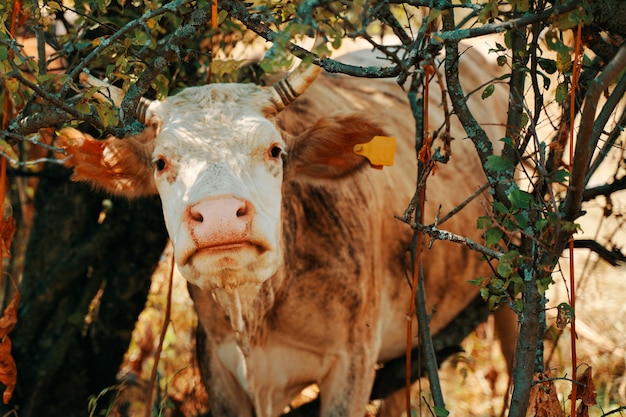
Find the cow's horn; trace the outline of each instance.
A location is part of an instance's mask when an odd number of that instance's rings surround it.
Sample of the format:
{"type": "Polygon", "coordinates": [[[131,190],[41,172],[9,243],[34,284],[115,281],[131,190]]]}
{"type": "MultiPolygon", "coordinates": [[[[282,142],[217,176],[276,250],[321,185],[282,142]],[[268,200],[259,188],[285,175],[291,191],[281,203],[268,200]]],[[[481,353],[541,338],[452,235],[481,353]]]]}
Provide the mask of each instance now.
{"type": "Polygon", "coordinates": [[[272,97],[272,101],[279,112],[284,109],[307,89],[315,80],[321,71],[321,68],[312,64],[300,64],[295,70],[291,72],[271,87],[272,97]]]}
{"type": "Polygon", "coordinates": [[[143,97],[142,96],[138,105],[137,114],[137,118],[141,123],[146,124],[150,120],[152,113],[150,109],[150,106],[153,101],[143,97]]]}
{"type": "MultiPolygon", "coordinates": [[[[101,100],[107,100],[114,103],[119,108],[124,97],[124,93],[122,89],[118,88],[98,79],[84,72],[79,77],[81,82],[95,87],[99,87],[100,91],[94,94],[94,98],[101,100]]],[[[137,112],[137,118],[140,122],[145,124],[150,119],[151,113],[149,108],[152,101],[142,97],[138,105],[137,112]]]]}

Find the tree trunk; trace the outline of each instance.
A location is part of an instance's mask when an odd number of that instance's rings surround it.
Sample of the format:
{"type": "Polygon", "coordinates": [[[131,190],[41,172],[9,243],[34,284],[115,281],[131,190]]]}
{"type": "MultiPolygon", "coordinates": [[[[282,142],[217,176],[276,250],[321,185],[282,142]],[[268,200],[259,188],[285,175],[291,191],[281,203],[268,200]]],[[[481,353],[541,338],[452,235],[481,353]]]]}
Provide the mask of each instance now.
{"type": "Polygon", "coordinates": [[[13,353],[18,369],[18,384],[11,406],[19,406],[19,417],[54,416],[86,416],[89,397],[97,395],[105,388],[114,385],[116,373],[128,346],[134,325],[145,303],[151,277],[167,240],[160,203],[157,197],[129,202],[94,192],[84,185],[69,182],[67,170],[51,165],[45,171],[38,187],[35,202],[35,217],[24,264],[23,279],[20,286],[21,296],[17,325],[12,334],[13,353]]]}

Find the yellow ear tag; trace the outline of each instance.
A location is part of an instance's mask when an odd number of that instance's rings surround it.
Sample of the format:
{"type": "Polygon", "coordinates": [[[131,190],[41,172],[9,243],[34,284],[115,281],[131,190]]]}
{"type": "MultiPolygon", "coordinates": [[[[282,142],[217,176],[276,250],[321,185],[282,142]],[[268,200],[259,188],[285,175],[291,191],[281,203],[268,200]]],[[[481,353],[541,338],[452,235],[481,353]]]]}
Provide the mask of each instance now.
{"type": "Polygon", "coordinates": [[[382,136],[374,136],[369,142],[355,145],[352,151],[357,155],[366,157],[369,161],[372,168],[381,169],[385,166],[392,166],[394,162],[396,143],[396,139],[392,137],[382,136]]]}

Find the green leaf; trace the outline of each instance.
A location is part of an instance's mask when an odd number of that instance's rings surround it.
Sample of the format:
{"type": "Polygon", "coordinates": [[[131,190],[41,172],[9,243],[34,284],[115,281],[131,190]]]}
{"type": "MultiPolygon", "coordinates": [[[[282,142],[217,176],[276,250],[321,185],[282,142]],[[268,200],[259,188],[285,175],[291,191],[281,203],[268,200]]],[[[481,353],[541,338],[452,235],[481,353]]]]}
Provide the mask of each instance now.
{"type": "Polygon", "coordinates": [[[93,103],[94,107],[103,123],[107,126],[114,126],[118,124],[118,118],[116,110],[111,107],[109,103],[93,103]]]}
{"type": "Polygon", "coordinates": [[[143,30],[136,30],[132,39],[132,44],[138,46],[145,46],[148,42],[148,38],[147,33],[143,30]]]}
{"type": "Polygon", "coordinates": [[[486,245],[491,246],[495,245],[497,243],[501,240],[503,235],[503,231],[498,228],[493,227],[495,228],[489,228],[485,233],[485,239],[486,245]]]}
{"type": "Polygon", "coordinates": [[[529,123],[530,118],[528,114],[529,113],[524,112],[521,114],[520,127],[523,128],[529,123]]]}
{"type": "Polygon", "coordinates": [[[556,182],[562,183],[566,182],[570,175],[570,174],[567,170],[561,169],[555,172],[554,171],[553,177],[556,182]]]}
{"type": "Polygon", "coordinates": [[[510,277],[514,271],[516,267],[517,262],[521,257],[518,251],[512,249],[499,259],[497,270],[497,273],[501,276],[505,278],[510,277]]]}
{"type": "Polygon", "coordinates": [[[530,193],[517,189],[510,192],[507,197],[511,203],[513,208],[526,209],[530,207],[533,197],[530,193]]]}
{"type": "Polygon", "coordinates": [[[502,279],[495,277],[491,280],[490,284],[491,288],[495,290],[499,293],[504,289],[504,282],[502,279]]]}
{"type": "Polygon", "coordinates": [[[491,155],[487,157],[487,169],[494,171],[499,172],[512,170],[514,167],[512,163],[506,157],[497,155],[491,155]]]}
{"type": "Polygon", "coordinates": [[[561,227],[564,232],[569,233],[575,233],[581,229],[580,225],[576,223],[569,221],[562,221],[561,223],[561,227]]]}
{"type": "Polygon", "coordinates": [[[509,0],[509,2],[513,9],[517,11],[523,12],[527,12],[529,9],[529,1],[527,0],[509,0]]]}
{"type": "Polygon", "coordinates": [[[483,91],[481,95],[481,97],[483,100],[487,98],[493,94],[495,90],[495,88],[494,84],[489,84],[483,91]]]}
{"type": "Polygon", "coordinates": [[[515,231],[519,229],[519,225],[510,217],[509,218],[508,216],[504,218],[502,222],[502,226],[508,231],[515,231]]]}
{"type": "Polygon", "coordinates": [[[519,275],[519,274],[515,273],[510,277],[509,281],[509,285],[513,287],[512,295],[515,296],[520,293],[522,292],[524,283],[522,279],[519,275]]]}
{"type": "Polygon", "coordinates": [[[508,212],[508,208],[502,203],[498,201],[494,201],[493,204],[494,208],[501,214],[507,214],[508,212]]]}
{"type": "Polygon", "coordinates": [[[83,114],[89,114],[91,113],[91,109],[88,103],[84,102],[82,102],[76,104],[75,109],[79,112],[83,114]]]}
{"type": "Polygon", "coordinates": [[[552,283],[554,283],[554,282],[551,277],[552,276],[548,276],[537,280],[537,287],[540,294],[544,294],[552,283]]]}
{"type": "Polygon", "coordinates": [[[475,286],[482,286],[485,280],[485,278],[483,277],[478,277],[478,278],[467,280],[468,283],[475,286]]]}
{"type": "Polygon", "coordinates": [[[480,290],[480,294],[483,299],[484,300],[486,301],[488,299],[489,295],[489,289],[486,287],[482,287],[480,290]]]}
{"type": "Polygon", "coordinates": [[[555,96],[555,100],[556,100],[558,104],[562,104],[567,100],[568,94],[568,87],[566,82],[560,82],[556,89],[555,96]]]}
{"type": "Polygon", "coordinates": [[[571,307],[568,303],[564,302],[561,302],[557,307],[560,312],[563,312],[560,314],[564,314],[570,321],[574,318],[575,314],[574,308],[571,307]]]}
{"type": "Polygon", "coordinates": [[[541,69],[542,68],[546,73],[550,74],[554,74],[557,69],[555,60],[543,58],[538,58],[538,63],[541,69]]]}
{"type": "Polygon", "coordinates": [[[548,220],[546,219],[540,219],[535,222],[535,230],[538,231],[542,231],[548,224],[548,220]]]}
{"type": "Polygon", "coordinates": [[[512,147],[514,146],[514,144],[511,138],[507,137],[504,137],[500,139],[500,141],[512,147]]]}
{"type": "Polygon", "coordinates": [[[505,55],[502,55],[498,56],[496,61],[498,66],[500,67],[504,67],[507,64],[508,60],[507,56],[505,55]]]}
{"type": "Polygon", "coordinates": [[[593,14],[591,9],[589,5],[583,2],[579,7],[575,8],[567,14],[556,16],[553,26],[563,31],[568,29],[572,29],[580,24],[582,25],[586,25],[590,24],[593,20],[593,14]]]}
{"type": "Polygon", "coordinates": [[[480,229],[485,229],[492,226],[493,222],[492,218],[489,216],[479,216],[477,220],[477,228],[480,229]]]}
{"type": "Polygon", "coordinates": [[[57,1],[48,1],[46,4],[47,7],[51,9],[51,11],[62,11],[62,9],[60,5],[57,1]]]}
{"type": "Polygon", "coordinates": [[[528,222],[528,215],[526,211],[521,211],[514,216],[516,221],[519,228],[523,230],[527,228],[528,222]]]}

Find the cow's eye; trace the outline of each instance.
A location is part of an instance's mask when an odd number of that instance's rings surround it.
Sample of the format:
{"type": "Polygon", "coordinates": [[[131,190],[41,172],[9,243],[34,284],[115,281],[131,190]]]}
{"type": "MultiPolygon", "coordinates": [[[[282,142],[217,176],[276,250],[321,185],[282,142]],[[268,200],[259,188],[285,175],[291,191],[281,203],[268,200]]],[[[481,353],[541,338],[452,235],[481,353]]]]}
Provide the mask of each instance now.
{"type": "Polygon", "coordinates": [[[269,150],[269,154],[272,158],[277,159],[281,157],[283,153],[283,151],[281,147],[277,145],[272,145],[269,150]]]}
{"type": "Polygon", "coordinates": [[[158,171],[162,171],[166,168],[167,164],[167,162],[164,157],[159,157],[155,159],[154,164],[157,170],[158,171]]]}

